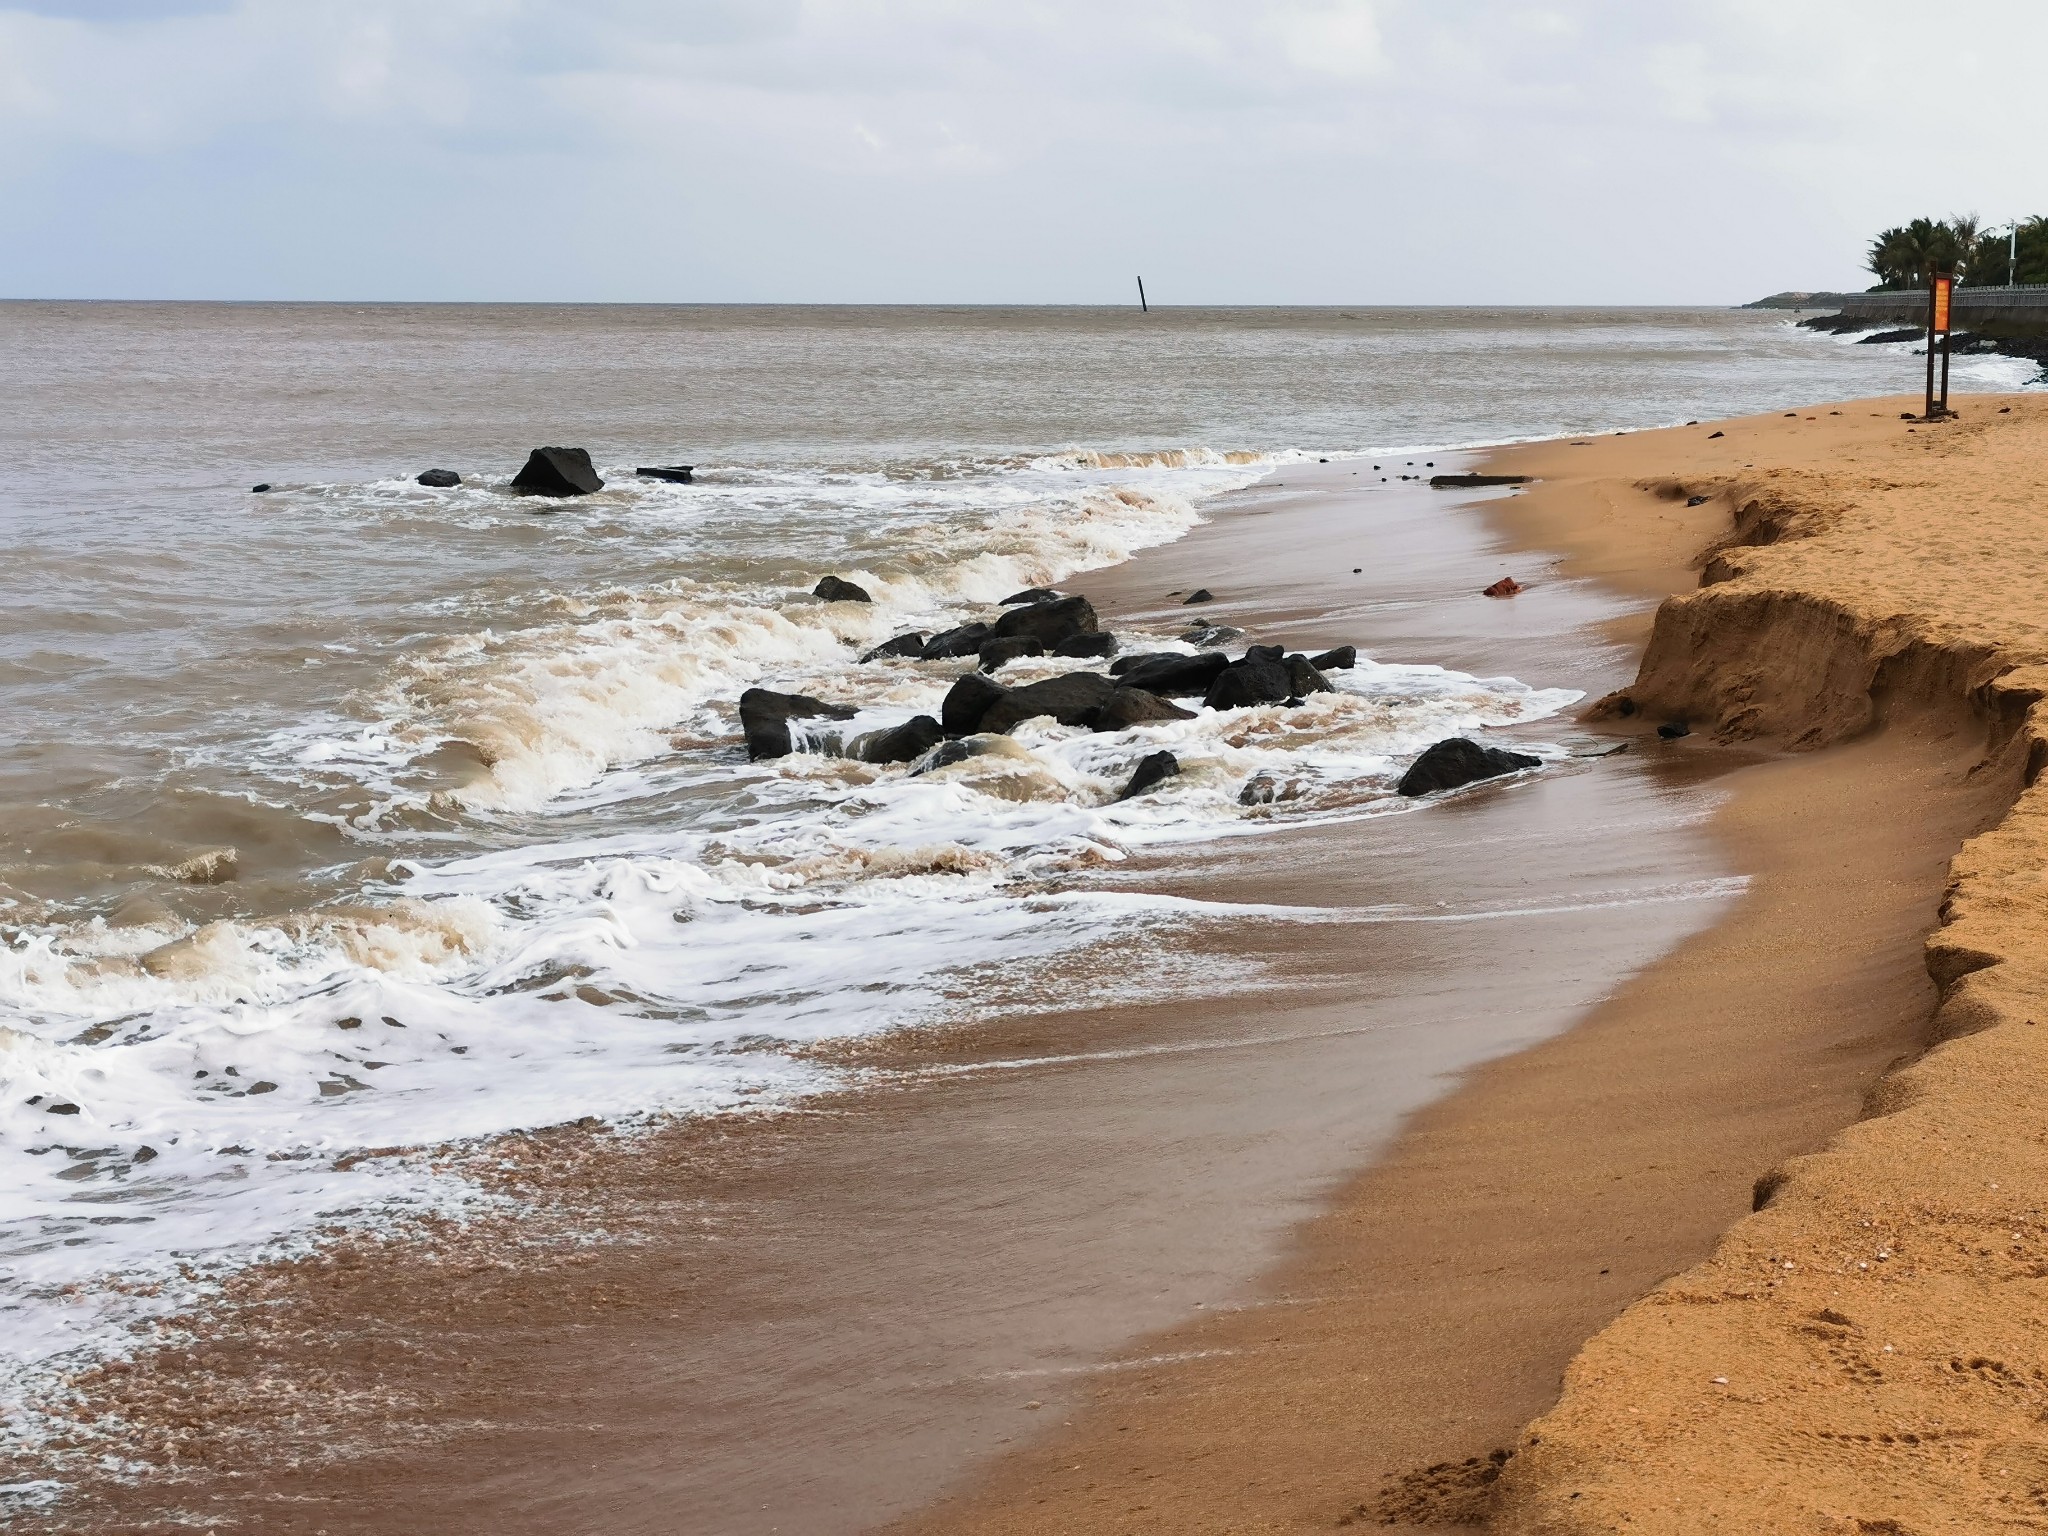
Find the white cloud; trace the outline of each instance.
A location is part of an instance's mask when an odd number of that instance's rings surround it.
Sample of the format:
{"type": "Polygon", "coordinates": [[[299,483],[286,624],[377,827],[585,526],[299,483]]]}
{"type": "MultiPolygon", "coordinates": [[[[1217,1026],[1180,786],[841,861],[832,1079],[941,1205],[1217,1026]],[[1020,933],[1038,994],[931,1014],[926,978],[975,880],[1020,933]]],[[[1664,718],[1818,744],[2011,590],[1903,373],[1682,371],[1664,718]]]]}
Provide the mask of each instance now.
{"type": "Polygon", "coordinates": [[[1779,286],[1852,281],[1866,230],[1920,212],[1976,205],[1990,218],[2032,210],[2048,99],[2030,78],[2048,40],[2048,13],[2018,0],[1953,0],[1943,14],[1954,69],[1951,139],[1915,126],[1905,106],[1929,90],[1912,38],[1925,18],[1908,0],[1548,0],[1012,0],[83,0],[0,4],[0,187],[14,215],[0,231],[0,291],[467,297],[1033,299],[1117,297],[1138,263],[1170,299],[1334,302],[1732,299],[1779,286]]]}

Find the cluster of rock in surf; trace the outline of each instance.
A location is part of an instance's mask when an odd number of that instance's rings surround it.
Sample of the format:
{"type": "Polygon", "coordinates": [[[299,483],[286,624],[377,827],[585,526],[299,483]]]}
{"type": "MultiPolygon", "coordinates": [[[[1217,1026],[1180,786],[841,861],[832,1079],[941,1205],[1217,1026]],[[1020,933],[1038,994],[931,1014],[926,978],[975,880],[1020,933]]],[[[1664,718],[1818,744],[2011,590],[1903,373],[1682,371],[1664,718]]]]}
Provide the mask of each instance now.
{"type": "MultiPolygon", "coordinates": [[[[1357,650],[1348,644],[1312,657],[1273,645],[1250,645],[1235,659],[1222,650],[1117,654],[1118,640],[1101,629],[1089,599],[1036,587],[1004,599],[1002,615],[933,634],[907,632],[863,654],[861,661],[975,659],[978,666],[955,679],[936,716],[921,714],[895,727],[859,735],[841,747],[843,755],[873,764],[915,763],[920,773],[973,757],[976,738],[1006,735],[1029,719],[1050,718],[1062,725],[1107,733],[1197,715],[1174,700],[1199,700],[1201,708],[1227,710],[1270,704],[1299,705],[1312,694],[1333,691],[1325,671],[1354,667],[1357,650]],[[1105,672],[1075,671],[1011,688],[990,675],[1014,660],[1035,656],[1114,659],[1105,672]]],[[[791,721],[851,719],[859,711],[806,696],[752,687],[739,700],[739,716],[751,761],[779,758],[796,750],[791,721]]],[[[1396,788],[1402,795],[1415,796],[1537,766],[1539,759],[1454,738],[1433,745],[1414,762],[1396,788]]],[[[1177,758],[1164,749],[1142,759],[1119,798],[1127,799],[1180,772],[1177,758]]],[[[871,602],[871,595],[855,583],[827,575],[813,591],[826,601],[871,602]]],[[[1272,778],[1261,774],[1245,785],[1239,799],[1250,805],[1277,798],[1272,778]]],[[[1240,632],[1216,626],[1197,626],[1188,636],[1196,643],[1218,644],[1240,632]]]]}
{"type": "MultiPolygon", "coordinates": [[[[587,449],[549,446],[532,449],[525,463],[509,484],[511,489],[518,494],[560,499],[596,493],[606,484],[595,468],[587,449]]],[[[634,472],[641,477],[677,483],[693,482],[694,465],[638,466],[634,472]]],[[[429,468],[415,476],[416,483],[427,488],[452,488],[463,484],[462,474],[446,468],[429,468]]],[[[256,494],[271,491],[274,487],[268,481],[251,487],[256,494]]]]}

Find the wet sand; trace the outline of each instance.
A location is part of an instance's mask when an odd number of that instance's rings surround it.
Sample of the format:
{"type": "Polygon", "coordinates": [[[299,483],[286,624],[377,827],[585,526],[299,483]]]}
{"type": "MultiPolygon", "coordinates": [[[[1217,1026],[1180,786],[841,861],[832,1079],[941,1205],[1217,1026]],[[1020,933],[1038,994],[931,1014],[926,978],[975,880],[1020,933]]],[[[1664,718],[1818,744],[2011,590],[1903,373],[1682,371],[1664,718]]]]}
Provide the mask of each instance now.
{"type": "Polygon", "coordinates": [[[1703,591],[1659,609],[1646,657],[1618,730],[1683,720],[1695,731],[1674,749],[1706,762],[1806,747],[1731,771],[1713,832],[1753,884],[1724,923],[1687,941],[1564,1036],[1474,1071],[1459,1092],[1416,1116],[1383,1160],[1341,1192],[1265,1289],[1271,1307],[1160,1335],[1154,1348],[1184,1357],[1108,1384],[1070,1426],[902,1528],[923,1531],[1225,1531],[1486,1526],[1501,1532],[1915,1532],[2037,1528],[2048,1501],[2048,1447],[2040,1437],[2041,1123],[2029,1085],[2040,1075],[2042,819],[2029,781],[2048,756],[2038,619],[2039,452],[2048,414],[2037,399],[1965,402],[1964,422],[1902,429],[1899,401],[1874,401],[1613,440],[1537,445],[1495,459],[1544,483],[1495,509],[1508,533],[1570,552],[1560,569],[1642,593],[1703,591]]]}
{"type": "MultiPolygon", "coordinates": [[[[163,1470],[50,1528],[123,1529],[175,1506],[194,1519],[273,1530],[856,1531],[914,1511],[1008,1448],[1060,1429],[1103,1381],[1142,1380],[1150,1338],[1192,1316],[1267,1312],[1262,1276],[1327,1198],[1464,1069],[1554,1036],[1626,975],[1710,921],[1731,899],[1698,822],[1711,793],[1680,754],[1635,753],[1574,763],[1425,812],[1210,845],[1196,861],[1149,860],[1111,872],[1106,884],[1308,911],[1205,923],[1017,994],[992,1019],[859,1052],[883,1082],[794,1116],[692,1128],[623,1146],[559,1135],[538,1139],[500,1178],[565,1210],[560,1219],[450,1236],[431,1246],[361,1249],[251,1277],[198,1345],[111,1384],[140,1428],[132,1444],[163,1470]],[[1162,966],[1186,977],[1170,1001],[1047,1007],[1162,966]],[[554,1241],[581,1222],[615,1239],[588,1247],[554,1241]]],[[[1112,615],[1170,612],[1184,570],[1206,569],[1220,601],[1201,610],[1309,646],[1353,640],[1384,660],[1435,660],[1598,692],[1624,679],[1630,655],[1599,632],[1622,608],[1592,586],[1556,579],[1512,605],[1474,597],[1502,560],[1495,537],[1450,498],[1413,488],[1355,493],[1341,464],[1245,494],[1195,537],[1082,583],[1112,615]],[[1356,555],[1329,559],[1333,520],[1356,555]]],[[[1580,738],[1565,721],[1529,731],[1580,738]]]]}

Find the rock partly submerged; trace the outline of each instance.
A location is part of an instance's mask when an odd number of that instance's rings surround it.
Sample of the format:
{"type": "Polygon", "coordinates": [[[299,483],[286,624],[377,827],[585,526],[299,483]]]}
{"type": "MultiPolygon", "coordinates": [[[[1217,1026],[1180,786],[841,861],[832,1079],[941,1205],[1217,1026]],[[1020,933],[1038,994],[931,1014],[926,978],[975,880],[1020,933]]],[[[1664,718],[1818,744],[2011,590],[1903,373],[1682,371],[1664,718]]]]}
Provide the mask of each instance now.
{"type": "Polygon", "coordinates": [[[1163,781],[1180,773],[1180,765],[1173,752],[1161,750],[1152,753],[1140,760],[1131,779],[1118,797],[1118,801],[1125,801],[1144,793],[1163,781]]]}
{"type": "Polygon", "coordinates": [[[920,632],[910,632],[895,637],[863,653],[859,659],[863,662],[889,658],[921,658],[928,638],[920,632]]]}
{"type": "Polygon", "coordinates": [[[794,748],[789,725],[790,720],[811,718],[850,719],[858,712],[854,709],[827,703],[810,696],[781,693],[761,688],[750,688],[741,695],[738,713],[751,762],[788,756],[794,748]]]}
{"type": "Polygon", "coordinates": [[[872,603],[872,596],[864,587],[835,575],[827,575],[819,580],[813,590],[813,595],[827,602],[845,602],[872,603]]]}
{"type": "Polygon", "coordinates": [[[564,498],[593,493],[603,488],[604,482],[595,470],[588,452],[583,448],[542,447],[531,450],[525,464],[511,482],[511,488],[517,493],[558,498],[564,498]]]}
{"type": "Polygon", "coordinates": [[[1016,688],[1007,688],[977,671],[957,679],[942,705],[940,719],[948,737],[985,733],[1004,734],[1030,719],[1049,717],[1064,725],[1109,732],[1156,721],[1194,718],[1191,713],[1156,695],[1093,672],[1068,673],[1016,688]]]}
{"type": "Polygon", "coordinates": [[[944,740],[944,732],[939,721],[930,715],[920,714],[900,725],[862,735],[848,744],[847,755],[872,764],[890,764],[916,761],[944,740]]]}
{"type": "Polygon", "coordinates": [[[1484,746],[1463,738],[1448,738],[1427,748],[1411,765],[1397,785],[1397,794],[1412,798],[1540,766],[1542,760],[1534,756],[1484,746]]]}

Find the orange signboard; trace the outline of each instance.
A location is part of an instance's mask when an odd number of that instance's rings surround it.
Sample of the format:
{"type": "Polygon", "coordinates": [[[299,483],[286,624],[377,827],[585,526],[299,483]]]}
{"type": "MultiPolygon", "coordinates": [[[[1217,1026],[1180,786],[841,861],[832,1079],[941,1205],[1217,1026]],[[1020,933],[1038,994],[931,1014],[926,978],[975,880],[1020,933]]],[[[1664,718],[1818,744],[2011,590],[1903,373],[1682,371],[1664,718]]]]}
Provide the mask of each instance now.
{"type": "Polygon", "coordinates": [[[1951,300],[1953,279],[1945,275],[1936,275],[1933,280],[1933,331],[1945,333],[1951,329],[1951,300]]]}

